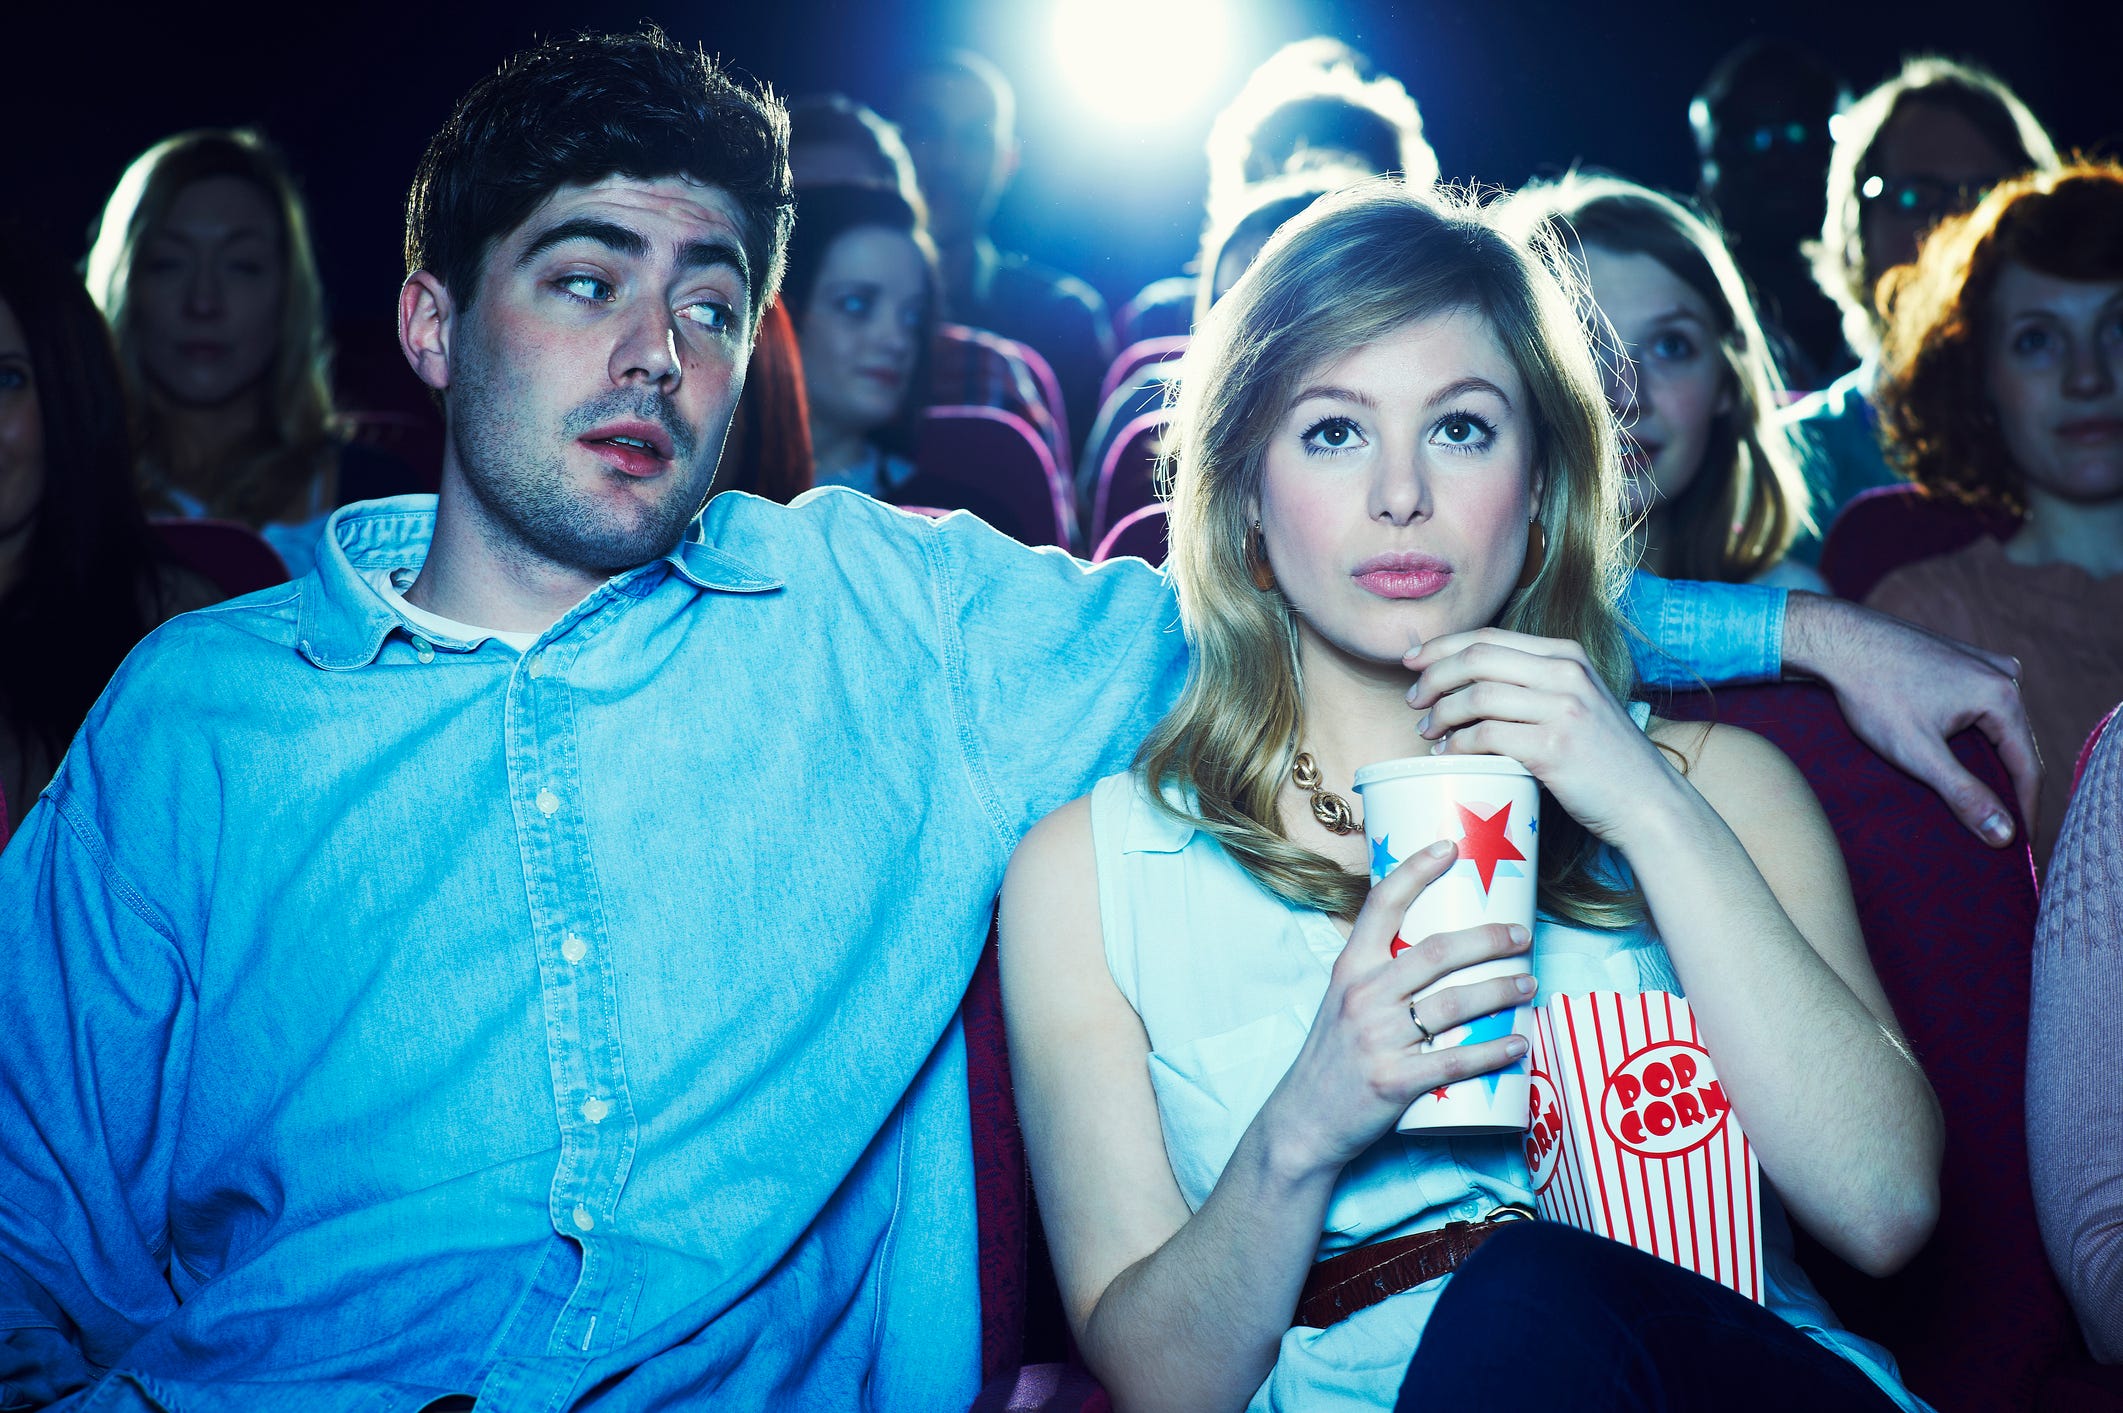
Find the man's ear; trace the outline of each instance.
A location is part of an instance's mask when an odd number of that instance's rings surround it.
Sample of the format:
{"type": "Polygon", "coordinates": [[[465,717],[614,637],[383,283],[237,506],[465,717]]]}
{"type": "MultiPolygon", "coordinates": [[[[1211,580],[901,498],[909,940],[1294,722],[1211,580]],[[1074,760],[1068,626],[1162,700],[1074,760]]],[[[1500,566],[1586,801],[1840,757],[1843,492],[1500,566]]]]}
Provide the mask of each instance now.
{"type": "Polygon", "coordinates": [[[435,275],[423,269],[409,275],[401,287],[398,305],[398,334],[402,351],[416,376],[431,389],[440,393],[450,385],[449,357],[453,331],[454,305],[448,290],[435,275]]]}

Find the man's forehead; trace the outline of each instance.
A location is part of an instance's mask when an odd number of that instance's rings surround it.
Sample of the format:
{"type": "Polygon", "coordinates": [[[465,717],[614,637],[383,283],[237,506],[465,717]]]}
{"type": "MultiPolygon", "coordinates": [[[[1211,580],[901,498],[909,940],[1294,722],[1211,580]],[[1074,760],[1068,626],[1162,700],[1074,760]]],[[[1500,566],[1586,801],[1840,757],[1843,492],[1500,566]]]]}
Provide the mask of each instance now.
{"type": "Polygon", "coordinates": [[[649,179],[613,175],[591,184],[571,184],[556,188],[520,227],[516,239],[526,239],[562,219],[598,217],[626,225],[653,240],[662,237],[679,244],[711,237],[733,237],[741,234],[743,224],[738,203],[722,188],[678,176],[649,179]]]}

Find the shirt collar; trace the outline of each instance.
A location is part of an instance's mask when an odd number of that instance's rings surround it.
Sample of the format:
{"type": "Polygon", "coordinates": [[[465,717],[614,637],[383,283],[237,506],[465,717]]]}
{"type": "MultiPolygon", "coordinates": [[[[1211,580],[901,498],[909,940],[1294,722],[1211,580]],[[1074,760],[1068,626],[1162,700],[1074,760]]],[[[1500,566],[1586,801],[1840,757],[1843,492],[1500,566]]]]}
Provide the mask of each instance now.
{"type": "MultiPolygon", "coordinates": [[[[301,597],[297,647],[314,665],[327,670],[345,670],[372,663],[389,633],[403,622],[363,575],[376,569],[417,568],[425,561],[434,532],[437,498],[429,493],[354,503],[335,511],[326,523],[313,580],[301,597]]],[[[686,538],[654,564],[643,565],[616,578],[614,586],[636,598],[644,597],[663,577],[663,566],[706,592],[758,593],[780,589],[782,583],[701,539],[701,525],[697,520],[686,538]]]]}

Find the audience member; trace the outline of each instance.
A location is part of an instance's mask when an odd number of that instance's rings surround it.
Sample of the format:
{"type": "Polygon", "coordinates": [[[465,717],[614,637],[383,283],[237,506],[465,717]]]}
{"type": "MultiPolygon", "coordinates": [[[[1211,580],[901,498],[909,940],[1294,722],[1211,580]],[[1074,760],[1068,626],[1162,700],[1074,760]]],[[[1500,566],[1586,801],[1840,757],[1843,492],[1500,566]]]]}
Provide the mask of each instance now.
{"type": "Polygon", "coordinates": [[[877,187],[812,187],[799,195],[782,296],[799,338],[815,485],[845,485],[888,500],[915,473],[912,458],[927,386],[927,353],[936,322],[937,257],[913,210],[894,190],[877,187]]]}
{"type": "Polygon", "coordinates": [[[1780,344],[1777,350],[1790,380],[1802,388],[1814,389],[1848,366],[1836,308],[1815,284],[1801,247],[1820,232],[1825,211],[1824,180],[1832,155],[1832,123],[1850,99],[1843,77],[1812,52],[1783,40],[1748,39],[1720,60],[1689,107],[1700,164],[1699,195],[1725,234],[1733,256],[1760,300],[1764,326],[1780,344]]]}
{"type": "MultiPolygon", "coordinates": [[[[1186,689],[1134,762],[1034,828],[1013,860],[1001,899],[1003,989],[1019,1112],[1072,1332],[1118,1405],[1167,1409],[1393,1408],[1411,1354],[1402,1405],[1531,1409],[1585,1406],[1627,1357],[1652,1363],[1670,1391],[1725,1381],[1775,1386],[1781,1399],[1847,1409],[1917,1409],[1886,1351],[1843,1330],[1794,1263],[1783,1207],[1839,1255],[1876,1274],[1907,1262],[1935,1222],[1943,1131],[1937,1104],[1871,968],[1832,832],[1795,768],[1762,739],[1729,728],[1662,722],[1637,705],[1622,620],[1619,442],[1583,331],[1559,281],[1479,212],[1382,183],[1328,197],[1291,223],[1199,330],[1179,415],[1171,562],[1192,658],[1186,689]],[[1765,1171],[1766,1306],[1616,1243],[1535,1221],[1523,1137],[1401,1136],[1394,1124],[1427,1091],[1522,1058],[1507,1013],[1541,990],[1683,991],[1765,1171]],[[1359,766],[1416,753],[1512,756],[1541,781],[1540,918],[1533,930],[1483,926],[1390,945],[1411,902],[1454,867],[1451,841],[1414,840],[1385,883],[1366,885],[1377,855],[1345,798],[1359,766]],[[1303,1299],[1316,1259],[1367,1251],[1382,1265],[1353,1313],[1312,1315],[1303,1299]],[[1465,965],[1503,958],[1533,969],[1417,998],[1428,985],[1465,965]],[[1477,1256],[1463,1288],[1445,1226],[1511,1250],[1477,1256]],[[1380,1245],[1427,1231],[1440,1238],[1398,1278],[1380,1245]],[[1486,1038],[1432,1051],[1422,1041],[1502,1012],[1486,1038]],[[1458,1302],[1453,1340],[1425,1340],[1426,1317],[1458,1302]]],[[[1613,1407],[1707,1406],[1656,1397],[1613,1407]]]]}
{"type": "MultiPolygon", "coordinates": [[[[1254,202],[1251,188],[1270,179],[1327,170],[1365,176],[1399,173],[1418,187],[1436,182],[1438,159],[1424,138],[1419,108],[1399,80],[1378,74],[1370,58],[1338,39],[1319,36],[1287,44],[1254,70],[1238,94],[1214,120],[1207,142],[1209,175],[1203,245],[1234,226],[1254,202]]],[[[1193,272],[1153,282],[1130,301],[1123,342],[1188,333],[1207,307],[1202,292],[1203,268],[1198,261],[1193,272]]],[[[1216,270],[1205,271],[1214,285],[1216,270]]]]}
{"type": "Polygon", "coordinates": [[[953,321],[985,329],[1029,346],[1049,363],[1059,384],[1072,434],[1079,437],[1096,412],[1097,389],[1115,350],[1104,300],[1088,284],[1018,254],[1000,251],[989,236],[989,223],[1022,157],[1015,125],[1015,92],[994,64],[975,54],[959,51],[917,65],[906,78],[896,116],[918,173],[944,281],[945,310],[953,321]]]}
{"type": "Polygon", "coordinates": [[[0,793],[18,818],[36,800],[96,698],[124,656],[149,629],[177,612],[214,602],[221,594],[163,556],[133,494],[133,467],[124,386],[104,321],[74,272],[16,228],[0,226],[0,793]]]}
{"type": "MultiPolygon", "coordinates": [[[[1013,543],[966,515],[931,522],[834,490],[785,508],[748,495],[707,500],[752,331],[778,286],[791,204],[780,106],[656,35],[552,40],[512,58],[468,94],[428,149],[410,192],[400,322],[408,362],[443,399],[449,430],[441,493],[344,508],[327,527],[317,572],[278,594],[168,623],[127,660],[0,861],[0,949],[13,971],[14,1030],[0,1052],[0,1328],[13,1400],[152,1398],[187,1410],[576,1403],[916,1409],[966,1407],[980,1367],[970,1136],[958,1012],[1009,852],[1030,823],[1117,769],[1176,696],[1184,653],[1164,578],[1135,560],[1093,568],[1013,543]]],[[[1814,672],[1835,684],[1856,723],[1979,827],[1997,805],[1943,748],[1970,719],[2014,737],[2012,685],[1984,660],[1854,606],[1755,587],[1637,581],[1627,599],[1658,681],[1814,672]]]]}
{"type": "Polygon", "coordinates": [[[1927,491],[2024,514],[2022,527],[2005,543],[1986,536],[1951,554],[1904,567],[1882,580],[1867,602],[1916,624],[2021,660],[2025,700],[2038,745],[2051,762],[2034,827],[2035,858],[2046,860],[2061,825],[2069,789],[2067,763],[2091,727],[2123,693],[2123,165],[2087,163],[2006,182],[1970,214],[1941,224],[1914,263],[1890,274],[1883,303],[1892,307],[1877,396],[1889,449],[1903,471],[1927,491]]]}
{"type": "Polygon", "coordinates": [[[785,504],[813,486],[814,466],[802,364],[797,335],[780,299],[765,308],[755,334],[743,388],[725,442],[715,489],[749,492],[785,504]]]}
{"type": "Polygon", "coordinates": [[[878,185],[899,192],[926,225],[927,215],[911,157],[897,129],[870,108],[838,93],[799,99],[789,105],[791,177],[798,192],[812,186],[878,185]]]}
{"type": "Polygon", "coordinates": [[[261,531],[297,578],[309,570],[326,514],[349,495],[393,488],[395,465],[380,453],[350,443],[332,404],[327,378],[330,356],[323,297],[301,200],[279,154],[254,131],[200,130],[165,139],[130,164],[105,205],[87,264],[88,286],[115,331],[121,364],[141,422],[141,474],[150,511],[234,519],[261,531]]]}
{"type": "Polygon", "coordinates": [[[2052,170],[2059,164],[2051,141],[2023,102],[1998,79],[1972,66],[1932,56],[1907,60],[1897,74],[1869,92],[1840,117],[1827,182],[1827,203],[1819,241],[1807,247],[1817,284],[1842,310],[1844,336],[1860,365],[1791,408],[1790,418],[1808,457],[1816,513],[1823,526],[1857,492],[1893,481],[1880,446],[1872,402],[1882,325],[1874,294],[1884,273],[1915,258],[1923,235],[1944,216],[1969,209],[1987,188],[2018,172],[2052,170]]]}
{"type": "Polygon", "coordinates": [[[1811,568],[1784,558],[1798,536],[1812,533],[1806,484],[1788,434],[1776,419],[1784,384],[1741,275],[1716,230],[1672,198],[1613,177],[1573,175],[1556,184],[1527,188],[1509,203],[1580,252],[1590,298],[1609,403],[1624,433],[1625,505],[1640,564],[1663,577],[1767,583],[1826,592],[1826,585],[1811,568]]]}
{"type": "Polygon", "coordinates": [[[2123,1043],[2123,1012],[2115,1003],[2123,978],[2123,732],[2112,722],[2091,754],[2061,828],[2043,887],[2034,948],[2026,1101],[2035,1208],[2050,1262],[2071,1301],[2093,1356],[2102,1363],[2123,1365],[2123,1100],[2115,1084],[2116,1056],[2123,1043]]]}

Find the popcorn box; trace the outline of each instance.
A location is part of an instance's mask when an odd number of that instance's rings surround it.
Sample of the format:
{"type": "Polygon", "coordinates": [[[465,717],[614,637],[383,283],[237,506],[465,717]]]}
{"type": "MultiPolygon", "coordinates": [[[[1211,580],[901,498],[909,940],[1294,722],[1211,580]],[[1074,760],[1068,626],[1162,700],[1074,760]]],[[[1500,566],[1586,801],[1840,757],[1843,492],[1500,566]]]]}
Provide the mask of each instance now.
{"type": "Polygon", "coordinates": [[[1730,1108],[1687,1001],[1668,992],[1600,993],[1556,996],[1536,1009],[1526,1153],[1540,1215],[1625,1243],[1697,1272],[1759,1302],[1764,1299],[1759,1163],[1730,1108]]]}

